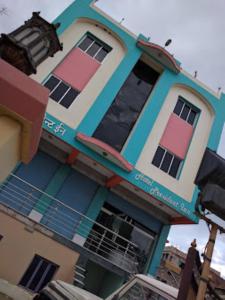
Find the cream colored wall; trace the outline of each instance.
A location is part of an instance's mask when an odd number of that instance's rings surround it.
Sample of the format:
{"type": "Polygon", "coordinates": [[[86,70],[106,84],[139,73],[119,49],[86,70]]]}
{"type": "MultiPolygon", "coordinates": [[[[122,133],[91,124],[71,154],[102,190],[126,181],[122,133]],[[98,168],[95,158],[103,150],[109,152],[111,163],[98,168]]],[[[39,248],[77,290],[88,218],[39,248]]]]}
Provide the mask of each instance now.
{"type": "Polygon", "coordinates": [[[73,272],[74,266],[79,256],[79,254],[53,240],[38,231],[30,232],[24,229],[25,225],[17,220],[1,212],[0,213],[0,234],[4,236],[0,243],[0,277],[14,284],[18,284],[33,258],[35,254],[37,254],[59,265],[60,266],[53,279],[60,279],[72,284],[73,279],[73,272]]]}
{"type": "Polygon", "coordinates": [[[157,119],[138,160],[136,167],[139,171],[150,177],[154,180],[180,196],[190,202],[192,198],[195,186],[193,182],[197,173],[205,148],[207,144],[213,119],[213,113],[209,107],[201,100],[201,98],[186,88],[179,86],[174,86],[170,91],[159,114],[157,119]],[[200,116],[188,151],[180,177],[178,180],[172,177],[151,164],[152,160],[170,116],[173,111],[179,95],[183,97],[201,110],[200,116]]]}
{"type": "Polygon", "coordinates": [[[115,37],[94,24],[88,22],[82,19],[72,25],[60,36],[60,40],[63,44],[63,51],[57,53],[54,58],[50,58],[38,67],[37,75],[31,77],[39,82],[43,81],[49,73],[51,73],[64,57],[84,35],[88,31],[101,40],[110,46],[113,49],[105,59],[100,67],[81,93],[75,100],[73,104],[67,109],[53,101],[49,100],[47,111],[48,112],[69,126],[74,128],[79,124],[105,85],[112,75],[124,56],[126,51],[120,42],[115,37]]]}
{"type": "Polygon", "coordinates": [[[8,117],[4,116],[0,116],[0,126],[1,130],[0,135],[0,182],[4,181],[9,174],[10,174],[20,160],[21,154],[21,125],[16,121],[8,117]]]}

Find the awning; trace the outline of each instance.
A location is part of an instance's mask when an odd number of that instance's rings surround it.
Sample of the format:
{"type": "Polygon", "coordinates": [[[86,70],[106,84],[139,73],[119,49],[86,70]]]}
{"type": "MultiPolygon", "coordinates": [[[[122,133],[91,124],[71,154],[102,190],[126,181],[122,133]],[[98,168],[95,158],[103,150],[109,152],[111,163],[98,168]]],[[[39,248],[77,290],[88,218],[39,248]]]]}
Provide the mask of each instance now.
{"type": "Polygon", "coordinates": [[[180,67],[179,63],[176,60],[166,49],[156,44],[149,42],[144,41],[142,40],[138,40],[137,42],[137,46],[143,50],[148,54],[155,59],[162,65],[175,73],[179,73],[181,68],[180,67]]]}

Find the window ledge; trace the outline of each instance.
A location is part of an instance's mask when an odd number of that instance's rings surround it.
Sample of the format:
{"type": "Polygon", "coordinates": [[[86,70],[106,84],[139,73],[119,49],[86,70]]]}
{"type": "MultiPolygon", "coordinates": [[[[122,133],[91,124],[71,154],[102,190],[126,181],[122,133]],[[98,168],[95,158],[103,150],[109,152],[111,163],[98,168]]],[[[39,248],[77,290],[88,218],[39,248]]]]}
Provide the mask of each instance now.
{"type": "Polygon", "coordinates": [[[91,137],[88,136],[82,133],[77,133],[76,138],[79,141],[83,144],[96,152],[109,160],[126,171],[131,172],[133,170],[134,166],[130,164],[127,160],[124,159],[120,153],[113,148],[107,144],[95,138],[91,137]]]}

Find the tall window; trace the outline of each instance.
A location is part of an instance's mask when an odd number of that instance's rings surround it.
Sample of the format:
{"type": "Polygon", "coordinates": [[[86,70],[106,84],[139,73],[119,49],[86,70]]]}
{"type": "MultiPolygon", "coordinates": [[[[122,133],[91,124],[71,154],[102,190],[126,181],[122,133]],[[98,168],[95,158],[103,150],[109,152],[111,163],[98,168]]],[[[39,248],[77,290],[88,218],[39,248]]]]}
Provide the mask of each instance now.
{"type": "Polygon", "coordinates": [[[158,147],[153,159],[152,164],[159,168],[163,171],[167,173],[173,177],[176,178],[178,174],[179,168],[181,164],[182,160],[171,153],[165,149],[159,146],[160,147],[158,147]]]}
{"type": "Polygon", "coordinates": [[[85,34],[84,38],[81,41],[63,60],[57,67],[52,74],[47,80],[44,84],[50,91],[50,98],[66,108],[69,108],[79,94],[85,87],[89,81],[101,65],[106,56],[112,49],[107,45],[90,34],[85,34]]]}
{"type": "Polygon", "coordinates": [[[177,179],[179,172],[182,162],[185,158],[188,149],[193,133],[194,128],[197,122],[198,117],[200,110],[188,102],[179,95],[177,102],[171,115],[163,135],[160,141],[160,145],[157,149],[152,161],[152,164],[159,168],[173,177],[177,179]]]}
{"type": "Polygon", "coordinates": [[[36,293],[40,291],[53,277],[58,267],[57,265],[53,263],[38,255],[35,255],[31,263],[22,278],[19,284],[20,285],[36,293]]]}
{"type": "Polygon", "coordinates": [[[157,79],[159,75],[157,72],[140,60],[133,69],[117,95],[115,99],[98,126],[93,135],[96,138],[108,144],[118,151],[121,151],[144,106],[157,79]]]}
{"type": "Polygon", "coordinates": [[[79,48],[86,53],[95,59],[100,62],[102,62],[107,55],[111,50],[111,47],[110,47],[104,43],[93,36],[89,34],[88,33],[78,45],[79,48]]]}
{"type": "Polygon", "coordinates": [[[44,84],[44,86],[48,88],[50,91],[49,97],[53,100],[57,102],[66,108],[67,108],[72,104],[75,99],[79,94],[79,91],[78,91],[60,79],[55,76],[51,75],[44,84]]]}

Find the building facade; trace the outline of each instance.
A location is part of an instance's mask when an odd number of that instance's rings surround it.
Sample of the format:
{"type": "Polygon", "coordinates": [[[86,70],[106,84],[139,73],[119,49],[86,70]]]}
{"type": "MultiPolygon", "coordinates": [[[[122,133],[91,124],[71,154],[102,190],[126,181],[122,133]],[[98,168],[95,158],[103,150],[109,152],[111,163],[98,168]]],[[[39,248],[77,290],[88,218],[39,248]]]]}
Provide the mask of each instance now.
{"type": "Polygon", "coordinates": [[[0,253],[5,259],[0,269],[0,276],[35,292],[53,278],[59,278],[68,282],[77,284],[103,298],[120,285],[133,273],[156,274],[171,224],[191,224],[199,222],[195,210],[198,192],[194,181],[206,147],[216,151],[224,122],[225,96],[216,94],[183,70],[179,62],[165,49],[149,41],[142,35],[136,37],[101,11],[89,0],[76,0],[56,19],[62,24],[58,30],[59,37],[64,46],[53,58],[40,64],[32,78],[49,89],[50,95],[39,150],[33,160],[28,165],[20,164],[2,185],[0,194],[2,239],[0,253]],[[13,264],[17,265],[16,271],[9,268],[13,264]]]}

